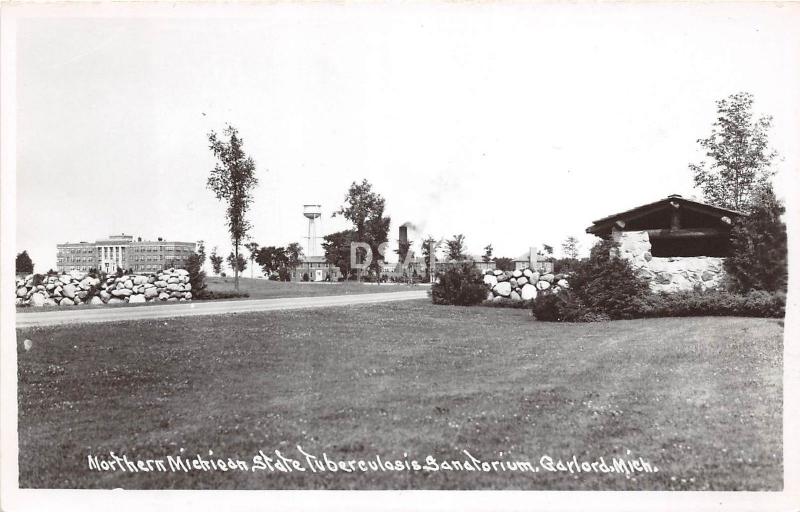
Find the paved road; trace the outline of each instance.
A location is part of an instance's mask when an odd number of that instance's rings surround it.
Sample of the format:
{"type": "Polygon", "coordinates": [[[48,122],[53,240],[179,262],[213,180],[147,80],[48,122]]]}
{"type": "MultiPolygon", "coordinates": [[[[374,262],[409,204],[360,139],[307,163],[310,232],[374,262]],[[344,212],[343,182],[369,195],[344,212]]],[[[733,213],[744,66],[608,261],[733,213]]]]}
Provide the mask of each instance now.
{"type": "Polygon", "coordinates": [[[427,297],[427,290],[417,290],[404,292],[389,292],[345,295],[230,301],[191,302],[135,307],[118,307],[110,306],[105,308],[85,309],[78,307],[54,311],[16,314],[16,324],[17,328],[71,324],[180,317],[283,310],[366,304],[395,301],[422,299],[427,297]]]}

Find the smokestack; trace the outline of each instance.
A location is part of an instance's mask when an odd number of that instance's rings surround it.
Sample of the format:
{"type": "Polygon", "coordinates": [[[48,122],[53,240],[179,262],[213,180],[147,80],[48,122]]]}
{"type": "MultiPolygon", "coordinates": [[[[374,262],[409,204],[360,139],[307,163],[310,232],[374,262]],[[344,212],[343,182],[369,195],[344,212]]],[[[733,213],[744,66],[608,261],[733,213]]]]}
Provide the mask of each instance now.
{"type": "Polygon", "coordinates": [[[407,229],[408,229],[406,225],[401,225],[399,228],[399,241],[400,245],[406,244],[408,241],[407,229]]]}

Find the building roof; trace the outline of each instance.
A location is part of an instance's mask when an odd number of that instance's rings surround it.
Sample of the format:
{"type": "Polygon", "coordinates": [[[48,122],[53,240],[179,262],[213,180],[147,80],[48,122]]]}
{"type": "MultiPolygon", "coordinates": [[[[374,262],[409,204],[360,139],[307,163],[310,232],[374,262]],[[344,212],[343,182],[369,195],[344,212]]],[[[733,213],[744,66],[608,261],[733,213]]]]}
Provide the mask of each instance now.
{"type": "Polygon", "coordinates": [[[603,237],[609,236],[614,224],[620,221],[624,223],[633,221],[646,222],[647,218],[653,219],[666,212],[670,212],[675,208],[683,208],[696,216],[719,220],[724,217],[732,220],[737,217],[745,216],[746,213],[719,207],[697,201],[684,198],[676,193],[663,199],[649,203],[593,221],[592,225],[586,228],[587,233],[603,237]]]}
{"type": "Polygon", "coordinates": [[[326,263],[327,261],[325,257],[326,256],[304,256],[302,260],[305,263],[326,263]]]}

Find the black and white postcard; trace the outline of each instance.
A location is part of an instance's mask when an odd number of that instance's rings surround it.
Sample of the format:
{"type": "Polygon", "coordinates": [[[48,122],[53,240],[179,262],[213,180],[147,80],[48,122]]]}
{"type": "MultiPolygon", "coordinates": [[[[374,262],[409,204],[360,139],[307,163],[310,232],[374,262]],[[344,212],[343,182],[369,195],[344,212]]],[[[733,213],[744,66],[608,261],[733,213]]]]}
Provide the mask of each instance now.
{"type": "Polygon", "coordinates": [[[798,462],[796,278],[800,126],[800,5],[794,2],[321,2],[211,2],[4,3],[1,7],[2,181],[0,312],[2,367],[2,511],[101,509],[138,510],[798,510],[798,462]]]}

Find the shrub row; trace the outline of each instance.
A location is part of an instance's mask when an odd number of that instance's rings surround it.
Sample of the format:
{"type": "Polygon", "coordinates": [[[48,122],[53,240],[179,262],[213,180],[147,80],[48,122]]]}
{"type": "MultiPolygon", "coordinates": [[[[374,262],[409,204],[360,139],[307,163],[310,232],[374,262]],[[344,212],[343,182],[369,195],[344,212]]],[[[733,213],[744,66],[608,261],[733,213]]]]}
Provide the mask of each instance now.
{"type": "MultiPolygon", "coordinates": [[[[781,318],[785,316],[786,295],[781,292],[753,291],[743,294],[737,294],[725,291],[692,291],[686,292],[652,294],[637,298],[631,301],[626,311],[626,318],[678,317],[699,316],[741,316],[781,318]]],[[[546,321],[580,322],[608,320],[613,317],[602,311],[593,310],[578,301],[569,292],[539,296],[533,303],[533,313],[537,320],[546,321]]]]}

